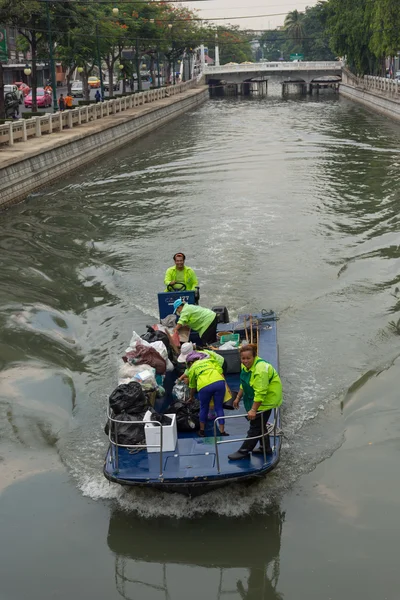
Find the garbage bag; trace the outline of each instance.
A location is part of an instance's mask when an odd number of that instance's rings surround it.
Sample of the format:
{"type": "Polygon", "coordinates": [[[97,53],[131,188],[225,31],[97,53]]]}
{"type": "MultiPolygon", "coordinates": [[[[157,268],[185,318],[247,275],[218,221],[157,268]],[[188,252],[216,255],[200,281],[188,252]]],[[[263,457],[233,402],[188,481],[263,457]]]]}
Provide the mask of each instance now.
{"type": "Polygon", "coordinates": [[[187,384],[182,381],[178,380],[175,384],[172,390],[172,397],[174,401],[176,401],[185,402],[189,400],[190,396],[190,390],[187,384]]]}
{"type": "MultiPolygon", "coordinates": [[[[119,371],[118,375],[121,380],[127,378],[131,379],[135,377],[139,373],[146,371],[150,371],[155,379],[155,369],[149,365],[144,364],[138,365],[132,365],[125,362],[119,367],[119,371]]],[[[140,382],[140,378],[137,380],[140,382]]]]}
{"type": "MultiPolygon", "coordinates": [[[[150,406],[146,410],[136,413],[131,413],[123,412],[117,415],[114,415],[118,421],[123,421],[123,423],[111,423],[111,439],[121,445],[145,445],[144,417],[147,412],[151,412],[151,421],[158,421],[163,425],[170,425],[173,420],[169,417],[158,413],[150,406]],[[142,423],[132,423],[140,420],[142,423]]],[[[105,427],[105,433],[109,436],[110,422],[108,421],[105,427]]],[[[154,426],[159,426],[157,422],[154,426]]]]}
{"type": "Polygon", "coordinates": [[[146,364],[151,366],[155,368],[157,374],[165,375],[166,369],[166,362],[164,359],[154,348],[137,343],[135,350],[126,353],[123,358],[124,362],[128,362],[135,365],[146,364]]]}
{"type": "Polygon", "coordinates": [[[187,403],[180,401],[175,401],[168,409],[168,413],[175,413],[176,415],[177,430],[181,432],[188,432],[197,431],[199,428],[199,406],[195,403],[187,403]]]}
{"type": "MultiPolygon", "coordinates": [[[[130,413],[123,412],[120,414],[114,416],[124,423],[111,423],[111,439],[115,442],[122,445],[140,445],[145,443],[144,423],[132,423],[132,421],[142,421],[146,410],[141,413],[129,414],[130,413]]],[[[110,424],[108,421],[105,428],[105,432],[108,436],[110,424]]]]}
{"type": "Polygon", "coordinates": [[[136,382],[130,382],[126,384],[119,385],[112,393],[109,397],[109,404],[114,413],[117,415],[125,411],[132,414],[135,413],[145,412],[150,405],[140,384],[136,382]]]}
{"type": "Polygon", "coordinates": [[[170,346],[169,336],[163,331],[156,330],[151,326],[147,325],[147,333],[141,336],[142,339],[152,344],[153,343],[159,341],[163,342],[166,348],[167,352],[170,346]]]}
{"type": "Polygon", "coordinates": [[[165,326],[170,329],[174,329],[176,325],[177,319],[176,315],[172,314],[170,315],[166,315],[168,316],[162,319],[161,320],[161,324],[165,326]]]}
{"type": "Polygon", "coordinates": [[[139,343],[140,344],[149,346],[149,342],[138,335],[136,331],[134,331],[133,330],[131,339],[128,346],[135,350],[137,344],[139,343]]]}

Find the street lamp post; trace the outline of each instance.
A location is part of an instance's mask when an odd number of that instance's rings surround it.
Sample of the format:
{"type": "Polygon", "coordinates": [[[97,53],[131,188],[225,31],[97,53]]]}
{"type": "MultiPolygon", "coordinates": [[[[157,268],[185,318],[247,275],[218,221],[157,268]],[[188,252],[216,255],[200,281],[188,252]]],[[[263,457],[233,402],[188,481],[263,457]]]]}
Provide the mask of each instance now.
{"type": "Polygon", "coordinates": [[[98,24],[96,24],[96,33],[97,53],[97,60],[98,64],[99,74],[101,93],[101,98],[103,102],[104,100],[104,85],[102,72],[101,57],[99,39],[98,24]]]}
{"type": "Polygon", "coordinates": [[[50,0],[46,1],[47,22],[48,32],[49,48],[49,52],[51,71],[52,88],[53,100],[53,109],[55,113],[58,109],[57,99],[56,80],[55,65],[54,61],[53,50],[52,33],[51,28],[50,11],[49,4],[50,0]]]}

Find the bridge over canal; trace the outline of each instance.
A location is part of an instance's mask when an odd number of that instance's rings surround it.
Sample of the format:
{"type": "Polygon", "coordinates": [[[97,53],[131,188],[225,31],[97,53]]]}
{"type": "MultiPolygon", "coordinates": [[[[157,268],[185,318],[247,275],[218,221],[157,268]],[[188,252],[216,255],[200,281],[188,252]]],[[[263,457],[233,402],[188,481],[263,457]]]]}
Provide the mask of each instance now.
{"type": "Polygon", "coordinates": [[[281,84],[284,94],[292,87],[302,92],[310,91],[328,86],[337,86],[340,80],[344,64],[340,61],[296,62],[282,62],[267,62],[217,65],[213,66],[203,65],[203,72],[207,82],[211,87],[230,88],[245,94],[257,89],[260,93],[265,93],[269,81],[276,84],[281,84]]]}

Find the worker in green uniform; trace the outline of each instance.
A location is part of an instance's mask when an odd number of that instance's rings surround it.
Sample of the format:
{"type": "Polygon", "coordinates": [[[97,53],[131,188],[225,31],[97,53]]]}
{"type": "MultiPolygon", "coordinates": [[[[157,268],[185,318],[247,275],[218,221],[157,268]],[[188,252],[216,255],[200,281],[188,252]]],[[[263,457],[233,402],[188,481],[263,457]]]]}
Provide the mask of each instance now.
{"type": "Polygon", "coordinates": [[[174,332],[179,330],[182,326],[187,326],[198,333],[200,337],[202,346],[206,346],[208,344],[216,341],[217,322],[218,322],[216,313],[209,309],[201,307],[197,305],[187,304],[180,298],[173,303],[174,311],[172,311],[180,317],[175,328],[174,332]]]}
{"type": "MultiPolygon", "coordinates": [[[[242,396],[250,425],[246,438],[257,438],[255,439],[246,439],[238,451],[227,456],[231,460],[239,460],[248,457],[250,453],[263,454],[262,431],[267,432],[267,425],[272,409],[279,407],[282,403],[282,385],[279,375],[272,365],[257,356],[257,348],[253,345],[247,345],[240,348],[241,363],[240,390],[233,404],[235,409],[238,409],[242,396]],[[260,446],[256,449],[258,442],[260,442],[260,446]]],[[[273,452],[270,445],[269,435],[264,435],[266,455],[272,455],[273,452]]]]}
{"type": "Polygon", "coordinates": [[[213,397],[216,414],[220,419],[218,420],[219,434],[226,437],[228,434],[225,429],[223,402],[225,391],[225,379],[217,367],[217,363],[213,360],[209,358],[203,353],[195,352],[188,353],[187,358],[188,375],[191,398],[192,400],[197,389],[200,404],[200,412],[199,416],[200,424],[199,436],[205,437],[205,426],[207,419],[207,414],[211,400],[213,397]]]}
{"type": "Polygon", "coordinates": [[[198,285],[198,281],[195,272],[189,267],[185,265],[186,256],[182,253],[176,253],[173,258],[176,265],[167,269],[164,282],[166,286],[165,292],[174,290],[177,291],[193,291],[198,285]]]}

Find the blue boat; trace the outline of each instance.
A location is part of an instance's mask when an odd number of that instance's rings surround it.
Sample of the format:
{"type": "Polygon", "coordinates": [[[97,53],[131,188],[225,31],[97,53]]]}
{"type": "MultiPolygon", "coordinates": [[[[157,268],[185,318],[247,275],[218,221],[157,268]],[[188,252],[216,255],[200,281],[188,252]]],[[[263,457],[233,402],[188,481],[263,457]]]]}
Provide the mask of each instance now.
{"type": "MultiPolygon", "coordinates": [[[[156,448],[144,445],[138,446],[127,446],[117,443],[117,438],[111,434],[118,426],[118,418],[109,412],[108,416],[110,445],[104,462],[104,475],[110,481],[129,487],[133,486],[150,487],[170,492],[176,492],[193,497],[229,484],[252,481],[264,476],[277,466],[280,457],[281,443],[281,420],[279,408],[272,411],[268,424],[272,456],[265,453],[251,455],[247,458],[236,461],[229,461],[228,455],[238,450],[246,436],[249,425],[242,402],[238,411],[225,411],[225,427],[230,436],[220,437],[218,427],[218,419],[207,422],[204,439],[195,432],[183,433],[178,431],[176,447],[173,451],[163,450],[163,427],[157,427],[159,434],[159,441],[156,448]]],[[[217,332],[233,332],[240,335],[241,340],[251,336],[258,345],[258,355],[268,361],[279,371],[279,356],[277,336],[277,318],[273,311],[264,311],[253,315],[239,315],[238,320],[233,322],[219,322],[217,332]],[[252,322],[252,332],[248,331],[252,322]]],[[[158,295],[160,315],[160,320],[173,312],[172,305],[176,299],[182,297],[189,303],[195,303],[197,299],[194,292],[167,292],[158,295]]],[[[154,407],[158,413],[168,414],[168,407],[172,401],[171,388],[178,375],[175,371],[167,374],[165,383],[166,393],[164,397],[156,400],[154,407]]],[[[238,359],[230,360],[226,380],[232,392],[239,391],[240,363],[238,359]]],[[[221,321],[229,321],[227,310],[223,307],[214,308],[221,321]]],[[[196,333],[189,339],[196,341],[196,333]]]]}

